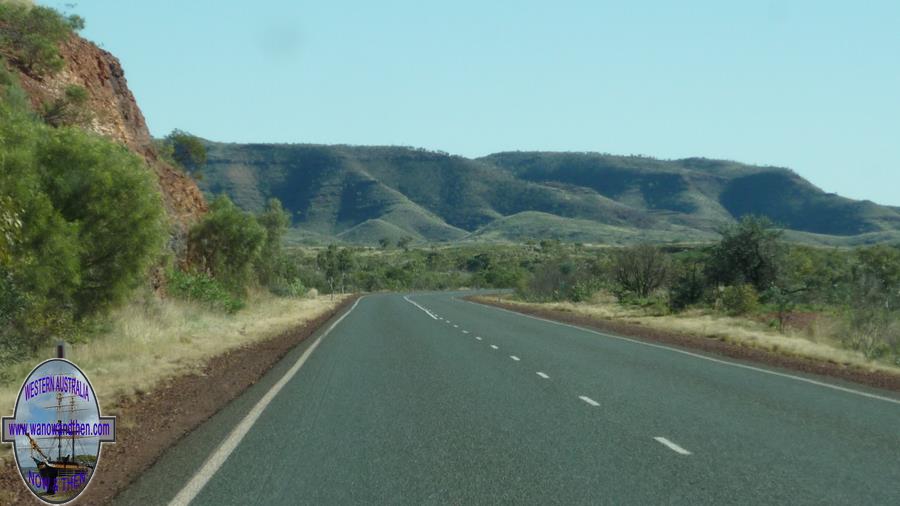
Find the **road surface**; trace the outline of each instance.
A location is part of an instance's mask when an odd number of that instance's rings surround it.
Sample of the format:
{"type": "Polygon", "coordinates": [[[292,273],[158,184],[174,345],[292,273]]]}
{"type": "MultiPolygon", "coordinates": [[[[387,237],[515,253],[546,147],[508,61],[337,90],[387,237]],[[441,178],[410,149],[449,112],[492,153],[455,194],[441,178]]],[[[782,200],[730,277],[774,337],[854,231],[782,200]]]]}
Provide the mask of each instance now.
{"type": "Polygon", "coordinates": [[[263,380],[172,449],[155,466],[118,498],[121,504],[579,504],[900,504],[900,396],[860,386],[747,365],[579,329],[460,300],[457,293],[368,295],[337,323],[290,354],[263,380]]]}

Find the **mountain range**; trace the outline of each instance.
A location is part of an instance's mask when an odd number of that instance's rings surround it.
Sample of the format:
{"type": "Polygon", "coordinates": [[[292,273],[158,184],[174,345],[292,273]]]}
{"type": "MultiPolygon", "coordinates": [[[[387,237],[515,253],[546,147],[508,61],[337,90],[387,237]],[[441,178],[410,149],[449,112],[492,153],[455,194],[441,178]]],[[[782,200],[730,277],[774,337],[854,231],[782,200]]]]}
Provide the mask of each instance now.
{"type": "Polygon", "coordinates": [[[437,151],[403,147],[291,144],[235,144],[207,142],[207,162],[199,185],[207,196],[224,193],[245,210],[260,211],[269,197],[279,198],[293,217],[292,239],[303,242],[339,241],[370,244],[409,236],[417,242],[559,240],[589,243],[620,244],[638,242],[700,242],[714,240],[719,229],[747,214],[764,215],[784,229],[789,240],[826,245],[851,245],[900,240],[900,209],[847,198],[823,191],[789,169],[701,158],[662,160],[647,157],[567,152],[504,152],[473,159],[437,151]]]}

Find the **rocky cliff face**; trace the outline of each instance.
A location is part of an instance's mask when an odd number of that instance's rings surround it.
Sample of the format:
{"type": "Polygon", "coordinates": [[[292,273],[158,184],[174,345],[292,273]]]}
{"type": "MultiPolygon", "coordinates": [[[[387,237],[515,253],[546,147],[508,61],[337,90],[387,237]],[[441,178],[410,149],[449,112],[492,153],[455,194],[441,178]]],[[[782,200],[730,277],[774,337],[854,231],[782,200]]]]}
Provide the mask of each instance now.
{"type": "Polygon", "coordinates": [[[87,106],[92,116],[88,129],[94,132],[120,142],[146,159],[149,167],[157,176],[168,213],[181,234],[189,224],[205,213],[207,206],[202,193],[192,179],[157,157],[144,117],[128,87],[121,64],[115,56],[81,37],[73,36],[61,45],[60,53],[66,63],[63,70],[51,76],[33,76],[23,72],[20,76],[22,86],[28,94],[36,110],[61,96],[68,85],[79,85],[86,89],[89,97],[87,106]]]}

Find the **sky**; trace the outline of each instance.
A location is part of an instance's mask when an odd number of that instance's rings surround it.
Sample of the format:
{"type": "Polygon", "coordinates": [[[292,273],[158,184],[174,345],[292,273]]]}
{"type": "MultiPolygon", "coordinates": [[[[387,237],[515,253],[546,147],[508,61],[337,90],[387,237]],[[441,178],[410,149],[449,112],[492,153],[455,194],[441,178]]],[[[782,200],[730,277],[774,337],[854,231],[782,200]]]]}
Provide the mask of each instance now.
{"type": "Polygon", "coordinates": [[[88,24],[82,34],[120,58],[130,86],[155,137],[179,128],[215,141],[387,145],[409,145],[473,157],[506,150],[587,151],[645,155],[668,159],[701,156],[791,168],[828,192],[900,206],[900,2],[875,0],[865,2],[766,0],[740,2],[639,0],[619,1],[401,1],[209,0],[139,2],[116,0],[43,1],[39,3],[82,15],[88,24]]]}

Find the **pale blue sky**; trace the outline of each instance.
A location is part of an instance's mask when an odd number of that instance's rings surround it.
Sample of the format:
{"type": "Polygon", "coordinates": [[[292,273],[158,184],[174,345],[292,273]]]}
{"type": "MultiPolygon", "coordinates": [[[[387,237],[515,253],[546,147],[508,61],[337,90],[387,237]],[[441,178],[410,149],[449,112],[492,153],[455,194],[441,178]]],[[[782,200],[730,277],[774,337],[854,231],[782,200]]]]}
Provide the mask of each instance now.
{"type": "Polygon", "coordinates": [[[703,156],[791,167],[828,192],[900,206],[900,2],[875,0],[862,2],[768,0],[739,2],[707,1],[418,1],[177,1],[69,0],[42,2],[79,13],[88,20],[84,35],[117,55],[155,136],[179,127],[215,141],[294,142],[413,145],[475,157],[503,150],[562,150],[641,154],[665,158],[703,156]]]}

